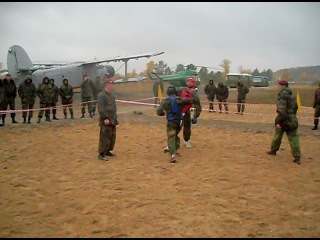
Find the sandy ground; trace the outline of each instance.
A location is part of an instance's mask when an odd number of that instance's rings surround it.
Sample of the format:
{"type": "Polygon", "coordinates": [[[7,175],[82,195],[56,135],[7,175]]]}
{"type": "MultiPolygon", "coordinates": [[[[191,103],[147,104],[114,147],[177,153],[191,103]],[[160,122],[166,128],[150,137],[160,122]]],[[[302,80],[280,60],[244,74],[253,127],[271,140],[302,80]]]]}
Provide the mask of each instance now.
{"type": "MultiPolygon", "coordinates": [[[[280,149],[276,156],[267,155],[274,132],[273,123],[275,115],[275,107],[271,105],[248,105],[244,116],[233,114],[236,105],[230,105],[230,114],[210,113],[204,110],[196,125],[192,125],[191,148],[187,148],[182,144],[180,156],[175,165],[169,162],[170,157],[162,151],[166,144],[165,118],[156,116],[155,107],[134,104],[118,103],[119,123],[117,130],[117,138],[114,152],[115,156],[104,162],[97,159],[97,151],[99,134],[98,117],[80,119],[80,108],[76,106],[76,119],[37,123],[35,117],[32,124],[11,124],[9,120],[7,125],[0,129],[0,204],[1,208],[0,223],[0,237],[8,238],[73,237],[157,237],[254,237],[315,238],[320,236],[320,147],[320,131],[311,131],[313,108],[304,108],[298,115],[300,123],[299,131],[302,154],[302,165],[293,164],[289,143],[285,135],[280,149]]],[[[151,92],[133,89],[129,87],[132,94],[119,91],[116,95],[118,99],[136,99],[147,97],[152,97],[151,92]]],[[[204,102],[203,109],[209,106],[204,102]]],[[[60,109],[57,116],[62,117],[60,109]]],[[[17,119],[21,122],[21,113],[17,119]]],[[[250,94],[254,95],[254,88],[250,94]]]]}

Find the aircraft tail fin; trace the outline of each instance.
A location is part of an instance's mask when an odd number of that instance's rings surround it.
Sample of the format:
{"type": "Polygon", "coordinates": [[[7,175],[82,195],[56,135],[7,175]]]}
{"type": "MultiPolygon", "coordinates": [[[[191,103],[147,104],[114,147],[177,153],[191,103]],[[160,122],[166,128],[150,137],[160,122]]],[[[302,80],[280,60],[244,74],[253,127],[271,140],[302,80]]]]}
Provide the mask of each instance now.
{"type": "Polygon", "coordinates": [[[8,72],[14,79],[18,79],[19,81],[20,82],[24,80],[27,74],[28,75],[32,75],[33,65],[29,57],[26,52],[21,46],[17,45],[14,45],[9,48],[7,58],[7,64],[8,72]]]}

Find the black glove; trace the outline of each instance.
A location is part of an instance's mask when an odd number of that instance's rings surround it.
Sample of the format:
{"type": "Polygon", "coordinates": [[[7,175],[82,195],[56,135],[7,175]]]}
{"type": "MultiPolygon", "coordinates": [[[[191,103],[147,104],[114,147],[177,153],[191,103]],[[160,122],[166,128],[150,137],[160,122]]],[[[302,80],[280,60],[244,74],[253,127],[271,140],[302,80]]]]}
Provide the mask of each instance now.
{"type": "Polygon", "coordinates": [[[191,121],[192,124],[196,124],[197,122],[197,118],[195,117],[193,117],[191,121]]]}

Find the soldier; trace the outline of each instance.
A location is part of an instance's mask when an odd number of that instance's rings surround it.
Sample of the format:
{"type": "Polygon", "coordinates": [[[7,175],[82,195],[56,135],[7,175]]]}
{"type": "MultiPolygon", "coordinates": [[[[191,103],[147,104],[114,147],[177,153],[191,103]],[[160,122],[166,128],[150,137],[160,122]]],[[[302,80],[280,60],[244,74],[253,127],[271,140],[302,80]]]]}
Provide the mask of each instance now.
{"type": "Polygon", "coordinates": [[[102,86],[100,80],[100,76],[97,76],[95,79],[94,83],[92,84],[94,85],[93,98],[94,102],[93,103],[93,108],[92,115],[95,116],[96,107],[97,103],[97,96],[100,91],[102,91],[102,86]]]}
{"type": "Polygon", "coordinates": [[[313,107],[315,109],[314,118],[314,128],[313,126],[312,130],[317,130],[318,128],[320,112],[320,82],[319,84],[319,88],[315,91],[313,107]]]}
{"type": "Polygon", "coordinates": [[[205,86],[204,91],[207,96],[207,98],[209,102],[209,112],[214,112],[214,107],[213,103],[215,98],[216,92],[216,87],[214,83],[213,79],[210,79],[208,84],[205,86]]]}
{"type": "Polygon", "coordinates": [[[50,117],[50,107],[52,107],[52,101],[55,94],[52,86],[48,77],[44,77],[42,83],[41,85],[40,83],[38,90],[38,94],[40,101],[40,106],[41,110],[40,110],[38,115],[38,119],[37,123],[40,123],[43,115],[44,109],[41,108],[46,108],[45,111],[46,121],[51,122],[50,117]]]}
{"type": "Polygon", "coordinates": [[[87,104],[88,108],[88,111],[91,118],[93,117],[92,112],[92,98],[94,89],[93,82],[89,79],[88,75],[84,75],[83,77],[83,81],[81,85],[81,91],[82,109],[82,114],[81,118],[84,118],[85,111],[85,107],[87,104]]]}
{"type": "Polygon", "coordinates": [[[52,86],[54,90],[54,93],[52,101],[52,108],[53,120],[60,120],[56,117],[57,107],[58,100],[59,94],[59,89],[54,83],[54,79],[50,79],[50,83],[52,86]]]}
{"type": "Polygon", "coordinates": [[[270,155],[276,155],[276,152],[279,150],[284,132],[285,132],[288,138],[290,145],[292,154],[294,158],[293,162],[300,164],[301,153],[300,148],[298,130],[298,120],[296,114],[298,107],[296,100],[292,93],[292,90],[288,86],[288,80],[280,80],[278,83],[281,89],[278,94],[277,101],[277,116],[275,119],[275,134],[272,141],[271,146],[271,150],[267,152],[270,155]]]}
{"type": "Polygon", "coordinates": [[[229,91],[228,87],[221,82],[219,82],[218,85],[218,87],[216,91],[216,96],[219,103],[219,113],[222,113],[222,104],[224,104],[225,110],[227,115],[228,113],[228,107],[227,100],[229,96],[229,91]]]}
{"type": "Polygon", "coordinates": [[[18,88],[18,93],[21,99],[22,109],[24,110],[28,110],[22,112],[22,116],[24,120],[23,123],[25,124],[27,123],[26,119],[28,114],[28,124],[31,124],[31,119],[33,116],[33,108],[35,103],[35,99],[37,95],[37,90],[34,84],[30,75],[27,75],[25,81],[20,84],[18,88]]]}
{"type": "Polygon", "coordinates": [[[100,160],[107,160],[104,156],[114,156],[112,150],[114,149],[116,137],[116,126],[119,124],[117,118],[117,108],[114,96],[112,95],[112,91],[114,87],[115,82],[110,78],[105,78],[104,80],[105,84],[105,88],[98,95],[98,111],[100,116],[99,120],[100,130],[98,153],[99,153],[98,158],[100,160]]]}
{"type": "Polygon", "coordinates": [[[2,115],[5,115],[5,113],[1,114],[1,110],[2,111],[6,110],[4,109],[5,95],[5,91],[3,83],[1,79],[0,80],[0,116],[2,120],[2,124],[0,124],[0,127],[3,127],[4,125],[4,121],[3,119],[5,118],[2,118],[2,115]]]}
{"type": "Polygon", "coordinates": [[[183,88],[179,90],[178,95],[183,99],[192,99],[192,103],[187,104],[183,107],[182,111],[184,116],[183,117],[183,136],[186,146],[187,147],[191,147],[190,139],[191,135],[191,123],[196,124],[197,123],[197,119],[200,115],[202,110],[199,96],[198,95],[196,89],[195,91],[196,85],[196,79],[193,77],[189,77],[186,82],[186,87],[183,88]],[[195,108],[194,114],[192,118],[191,120],[191,114],[190,110],[192,106],[195,108]]]}
{"type": "Polygon", "coordinates": [[[180,155],[179,151],[180,147],[180,141],[179,134],[181,130],[182,125],[181,125],[183,117],[182,110],[185,104],[192,104],[192,98],[186,99],[182,99],[177,96],[178,92],[174,86],[168,86],[167,92],[168,98],[164,99],[161,103],[157,110],[157,115],[162,116],[166,115],[167,121],[167,143],[168,148],[165,148],[165,152],[169,152],[171,156],[171,163],[176,163],[176,155],[180,155]]]}
{"type": "Polygon", "coordinates": [[[59,94],[60,92],[60,94],[63,107],[64,118],[67,119],[67,110],[68,108],[71,116],[71,119],[74,119],[73,110],[73,105],[72,107],[73,99],[73,94],[74,94],[72,86],[68,84],[68,79],[64,79],[63,82],[62,86],[60,88],[59,94]]]}
{"type": "MultiPolygon", "coordinates": [[[[154,83],[153,86],[153,91],[155,99],[154,98],[154,103],[157,104],[160,102],[159,95],[158,97],[159,89],[159,85],[160,87],[161,93],[163,93],[164,89],[164,85],[162,80],[158,77],[157,78],[154,83]]],[[[156,105],[153,107],[157,107],[156,105]]]]}
{"type": "Polygon", "coordinates": [[[237,113],[243,115],[243,113],[245,109],[245,103],[244,105],[246,98],[246,96],[249,92],[249,88],[242,83],[243,82],[238,82],[237,91],[238,91],[237,102],[237,113]],[[241,113],[240,111],[241,109],[241,113]]]}
{"type": "MultiPolygon", "coordinates": [[[[15,110],[15,99],[17,95],[17,88],[14,79],[10,77],[12,76],[10,74],[6,74],[6,76],[4,80],[3,78],[3,83],[5,91],[5,97],[4,106],[4,110],[7,110],[8,104],[10,108],[10,110],[15,110]]],[[[10,113],[12,119],[12,123],[18,123],[15,119],[16,114],[17,113],[14,112],[10,113]]],[[[5,125],[5,119],[6,115],[5,113],[2,117],[3,125],[5,125]]]]}

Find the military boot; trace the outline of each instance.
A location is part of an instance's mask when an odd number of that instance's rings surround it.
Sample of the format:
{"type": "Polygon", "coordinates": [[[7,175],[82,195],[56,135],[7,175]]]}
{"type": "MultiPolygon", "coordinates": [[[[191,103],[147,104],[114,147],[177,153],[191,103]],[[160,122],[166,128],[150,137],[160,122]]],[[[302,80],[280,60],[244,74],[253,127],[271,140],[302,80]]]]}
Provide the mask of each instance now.
{"type": "Polygon", "coordinates": [[[171,158],[170,162],[173,163],[177,162],[176,161],[176,157],[174,153],[171,157],[171,158]]]}
{"type": "Polygon", "coordinates": [[[24,117],[23,125],[24,124],[28,123],[26,122],[26,118],[24,117]]]}
{"type": "Polygon", "coordinates": [[[47,122],[51,122],[50,117],[48,116],[46,116],[46,120],[47,122]]]}
{"type": "Polygon", "coordinates": [[[53,120],[59,120],[56,116],[56,114],[53,115],[53,120]]]}
{"type": "Polygon", "coordinates": [[[314,122],[314,128],[313,126],[312,130],[317,130],[318,128],[319,119],[315,119],[314,122]]]}
{"type": "Polygon", "coordinates": [[[12,123],[18,123],[13,116],[12,121],[12,123]]]}
{"type": "Polygon", "coordinates": [[[276,151],[271,150],[267,152],[267,154],[272,155],[276,155],[276,151]]]}
{"type": "Polygon", "coordinates": [[[67,119],[67,114],[65,113],[64,115],[64,119],[67,119]]]}
{"type": "Polygon", "coordinates": [[[299,164],[300,165],[301,164],[300,157],[295,157],[293,161],[295,163],[299,164]]]}
{"type": "Polygon", "coordinates": [[[38,119],[37,123],[40,123],[41,121],[41,117],[38,117],[38,119]]]}
{"type": "Polygon", "coordinates": [[[83,112],[81,118],[84,118],[84,114],[83,112]]]}
{"type": "Polygon", "coordinates": [[[29,117],[28,120],[28,124],[31,124],[31,117],[29,117]]]}
{"type": "Polygon", "coordinates": [[[71,109],[69,110],[71,117],[71,119],[74,119],[73,112],[73,110],[71,109]]]}
{"type": "Polygon", "coordinates": [[[93,113],[91,112],[89,112],[90,118],[93,118],[93,113]]]}

